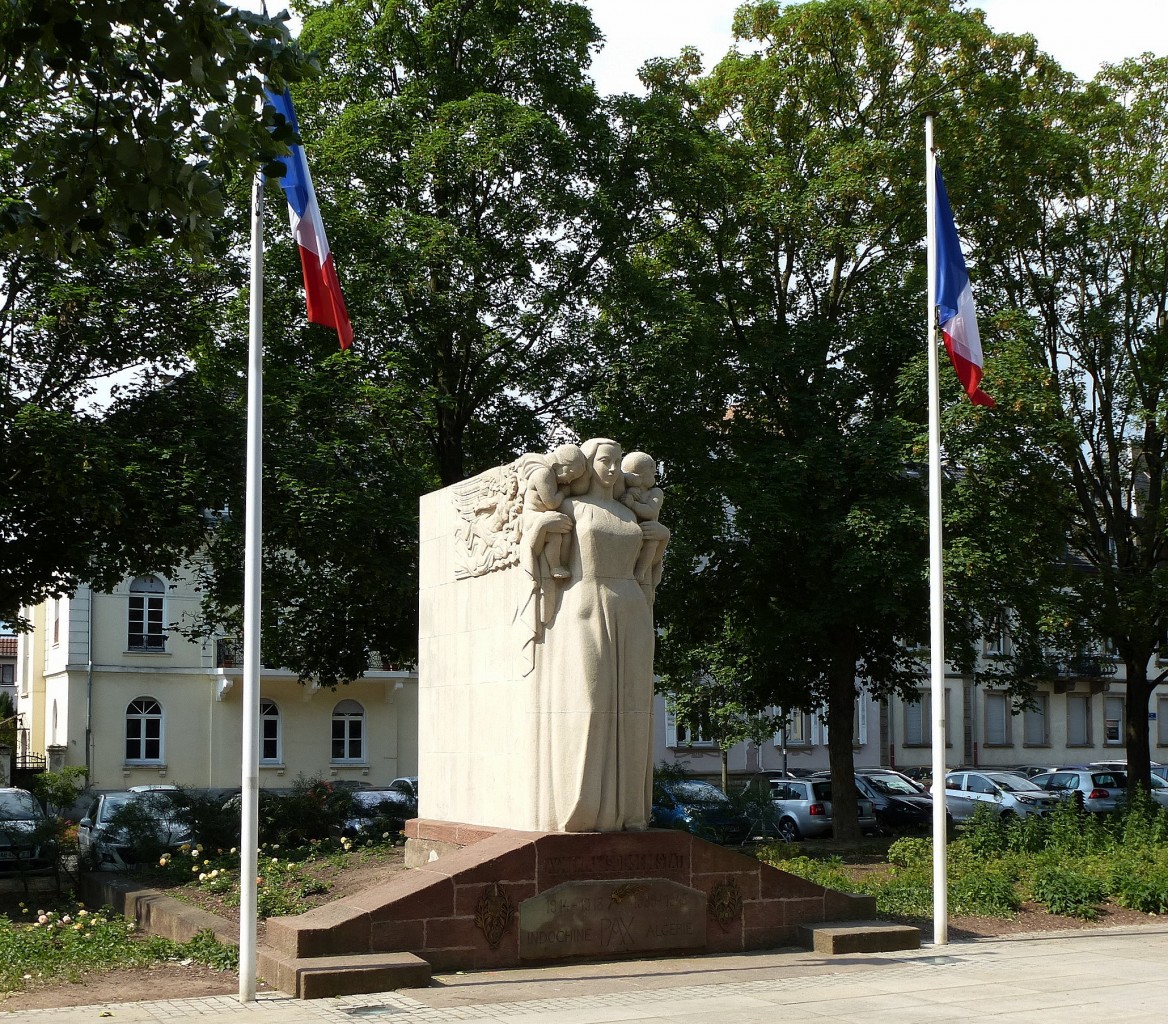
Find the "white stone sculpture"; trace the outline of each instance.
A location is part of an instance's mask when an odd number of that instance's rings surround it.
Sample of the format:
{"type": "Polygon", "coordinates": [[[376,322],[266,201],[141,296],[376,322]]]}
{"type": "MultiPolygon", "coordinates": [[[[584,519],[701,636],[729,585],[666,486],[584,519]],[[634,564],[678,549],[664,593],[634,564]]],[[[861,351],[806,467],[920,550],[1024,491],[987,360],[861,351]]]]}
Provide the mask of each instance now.
{"type": "Polygon", "coordinates": [[[631,453],[622,470],[622,448],[613,440],[597,438],[544,455],[530,455],[459,485],[423,499],[422,582],[420,656],[420,769],[426,779],[420,816],[498,827],[565,832],[636,830],[647,828],[652,790],[653,597],[670,533],[657,519],[663,495],[655,485],[654,461],[642,453],[631,453]],[[455,534],[453,565],[449,559],[451,533],[455,534]]]}
{"type": "Polygon", "coordinates": [[[562,831],[646,829],[652,790],[652,711],[654,637],[651,582],[639,583],[635,572],[644,545],[667,542],[668,532],[657,521],[642,521],[620,500],[625,486],[620,445],[608,439],[591,439],[581,446],[588,465],[587,490],[564,499],[557,512],[543,513],[529,533],[525,522],[524,544],[537,551],[554,534],[573,531],[569,577],[557,586],[556,604],[541,643],[535,647],[535,689],[539,707],[537,749],[542,771],[537,784],[538,817],[562,831]]]}

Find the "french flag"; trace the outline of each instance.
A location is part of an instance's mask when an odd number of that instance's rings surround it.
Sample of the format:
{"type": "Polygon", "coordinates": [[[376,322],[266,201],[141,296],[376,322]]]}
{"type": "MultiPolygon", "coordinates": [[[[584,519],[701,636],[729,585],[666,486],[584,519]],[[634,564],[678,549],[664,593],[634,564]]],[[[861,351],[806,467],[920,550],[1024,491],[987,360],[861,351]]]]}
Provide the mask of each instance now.
{"type": "MultiPolygon", "coordinates": [[[[287,196],[292,234],[299,247],[305,287],[309,322],[334,328],[337,332],[341,349],[348,350],[352,342],[353,332],[329,247],[303,147],[298,144],[292,146],[290,155],[282,160],[286,169],[280,184],[287,196]]],[[[299,137],[299,127],[289,92],[286,88],[281,94],[265,90],[266,100],[292,127],[299,137]]]]}
{"type": "Polygon", "coordinates": [[[936,194],[934,231],[936,246],[936,300],[938,308],[938,321],[951,362],[969,397],[975,405],[994,407],[995,401],[980,388],[983,372],[983,358],[970,283],[939,166],[936,170],[936,194]]]}

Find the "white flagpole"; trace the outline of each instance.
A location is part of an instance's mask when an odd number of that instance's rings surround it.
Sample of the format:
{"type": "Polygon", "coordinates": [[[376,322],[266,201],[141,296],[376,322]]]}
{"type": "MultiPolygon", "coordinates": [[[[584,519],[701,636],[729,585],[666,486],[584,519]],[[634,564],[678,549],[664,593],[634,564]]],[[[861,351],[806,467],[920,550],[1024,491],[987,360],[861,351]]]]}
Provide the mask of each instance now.
{"type": "Polygon", "coordinates": [[[935,156],[933,146],[933,114],[927,114],[925,123],[926,141],[928,355],[929,543],[932,785],[933,815],[934,945],[948,944],[947,911],[947,824],[945,784],[946,758],[945,673],[942,547],[940,431],[938,347],[936,333],[936,279],[937,255],[934,225],[936,202],[935,156]]]}
{"type": "Polygon", "coordinates": [[[263,216],[264,182],[262,171],[257,171],[253,182],[247,410],[244,595],[243,626],[242,767],[240,866],[240,930],[239,1001],[254,1002],[256,997],[259,740],[260,617],[262,548],[262,443],[263,345],[263,216]]]}

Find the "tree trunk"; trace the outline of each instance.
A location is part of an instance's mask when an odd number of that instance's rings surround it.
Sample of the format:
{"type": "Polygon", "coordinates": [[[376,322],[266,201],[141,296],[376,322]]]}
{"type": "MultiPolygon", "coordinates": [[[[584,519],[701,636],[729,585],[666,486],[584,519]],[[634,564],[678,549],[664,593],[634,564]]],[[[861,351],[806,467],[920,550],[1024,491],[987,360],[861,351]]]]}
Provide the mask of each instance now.
{"type": "Polygon", "coordinates": [[[830,674],[827,711],[829,734],[829,761],[832,781],[833,833],[837,840],[858,841],[861,837],[858,815],[857,792],[854,776],[853,737],[856,692],[855,677],[856,659],[850,638],[836,652],[829,669],[830,674]]]}
{"type": "Polygon", "coordinates": [[[1154,684],[1149,682],[1147,674],[1147,656],[1140,660],[1138,656],[1125,662],[1127,675],[1126,720],[1126,745],[1129,795],[1134,796],[1137,788],[1150,792],[1150,745],[1148,712],[1154,684]]]}

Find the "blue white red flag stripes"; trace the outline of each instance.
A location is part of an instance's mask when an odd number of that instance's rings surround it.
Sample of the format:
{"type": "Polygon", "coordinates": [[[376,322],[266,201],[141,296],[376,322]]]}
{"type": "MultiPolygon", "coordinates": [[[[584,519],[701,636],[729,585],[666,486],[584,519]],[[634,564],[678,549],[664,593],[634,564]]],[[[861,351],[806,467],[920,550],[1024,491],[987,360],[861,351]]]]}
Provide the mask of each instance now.
{"type": "MultiPolygon", "coordinates": [[[[303,147],[297,144],[292,146],[290,155],[282,160],[286,170],[280,182],[289,203],[289,217],[293,236],[299,247],[306,294],[308,322],[335,328],[337,332],[341,349],[346,351],[351,345],[353,333],[320,212],[303,147]]],[[[299,137],[299,128],[289,91],[278,94],[265,90],[266,101],[293,127],[299,137]]]]}
{"type": "Polygon", "coordinates": [[[936,251],[936,299],[938,310],[938,321],[951,362],[973,404],[995,407],[995,401],[980,388],[983,372],[983,359],[971,287],[940,169],[936,167],[936,198],[934,220],[936,251]]]}

